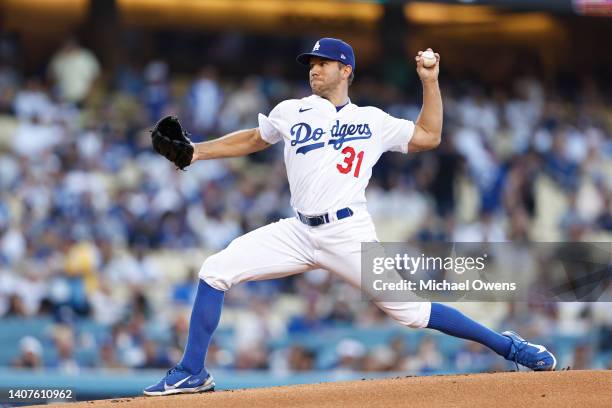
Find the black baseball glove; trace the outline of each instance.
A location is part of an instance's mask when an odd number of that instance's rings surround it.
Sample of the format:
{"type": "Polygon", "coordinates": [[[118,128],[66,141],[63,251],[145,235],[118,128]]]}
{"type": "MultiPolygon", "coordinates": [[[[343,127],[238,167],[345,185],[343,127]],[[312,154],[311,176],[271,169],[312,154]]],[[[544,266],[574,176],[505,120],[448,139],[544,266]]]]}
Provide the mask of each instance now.
{"type": "Polygon", "coordinates": [[[151,131],[152,144],[156,152],[160,154],[176,165],[178,169],[184,170],[191,162],[194,153],[194,149],[189,138],[189,133],[183,130],[181,125],[176,117],[172,116],[166,116],[159,121],[151,131]]]}

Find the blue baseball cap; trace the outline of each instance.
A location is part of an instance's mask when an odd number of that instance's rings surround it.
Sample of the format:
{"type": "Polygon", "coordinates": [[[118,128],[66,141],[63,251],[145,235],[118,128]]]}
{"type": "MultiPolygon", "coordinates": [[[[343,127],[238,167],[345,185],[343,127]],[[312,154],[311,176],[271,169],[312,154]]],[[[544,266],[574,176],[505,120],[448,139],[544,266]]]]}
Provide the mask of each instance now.
{"type": "Polygon", "coordinates": [[[296,60],[303,65],[309,65],[310,58],[314,56],[338,61],[346,65],[350,65],[354,72],[355,68],[355,59],[352,47],[347,43],[339,39],[331,38],[322,38],[316,42],[311,52],[303,53],[297,56],[296,60]]]}

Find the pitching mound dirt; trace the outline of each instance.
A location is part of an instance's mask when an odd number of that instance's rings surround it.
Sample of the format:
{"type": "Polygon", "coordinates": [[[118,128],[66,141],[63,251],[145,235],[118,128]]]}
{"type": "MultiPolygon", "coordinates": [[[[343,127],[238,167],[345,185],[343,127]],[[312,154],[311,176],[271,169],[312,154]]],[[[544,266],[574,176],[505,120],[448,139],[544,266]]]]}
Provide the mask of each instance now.
{"type": "Polygon", "coordinates": [[[255,408],[286,407],[311,407],[315,408],[336,407],[491,407],[499,408],[506,407],[518,408],[523,407],[612,407],[612,371],[560,371],[540,373],[535,372],[479,374],[471,375],[415,377],[277,387],[161,397],[143,397],[93,401],[59,405],[54,407],[75,408],[130,408],[141,407],[154,408],[179,407],[184,408],[207,407],[255,408]]]}

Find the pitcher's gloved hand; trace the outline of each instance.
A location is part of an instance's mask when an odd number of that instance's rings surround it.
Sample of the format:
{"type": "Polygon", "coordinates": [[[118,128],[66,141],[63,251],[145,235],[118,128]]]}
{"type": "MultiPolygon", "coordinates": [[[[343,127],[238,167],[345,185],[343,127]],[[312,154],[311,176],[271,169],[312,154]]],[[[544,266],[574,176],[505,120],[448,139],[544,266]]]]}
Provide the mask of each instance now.
{"type": "Polygon", "coordinates": [[[187,132],[183,130],[181,125],[176,117],[172,116],[166,116],[159,121],[151,131],[151,137],[153,146],[156,152],[160,154],[176,165],[178,169],[183,170],[191,164],[194,152],[194,148],[187,132]]]}

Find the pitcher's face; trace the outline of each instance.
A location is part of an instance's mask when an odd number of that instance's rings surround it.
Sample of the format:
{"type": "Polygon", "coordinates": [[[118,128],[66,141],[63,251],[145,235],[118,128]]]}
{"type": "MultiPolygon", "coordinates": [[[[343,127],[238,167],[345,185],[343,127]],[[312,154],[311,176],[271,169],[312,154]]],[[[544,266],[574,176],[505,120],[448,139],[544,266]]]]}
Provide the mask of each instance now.
{"type": "Polygon", "coordinates": [[[339,87],[343,79],[343,65],[336,61],[318,57],[311,57],[309,63],[310,67],[309,74],[309,80],[311,88],[314,94],[323,97],[339,87]]]}

